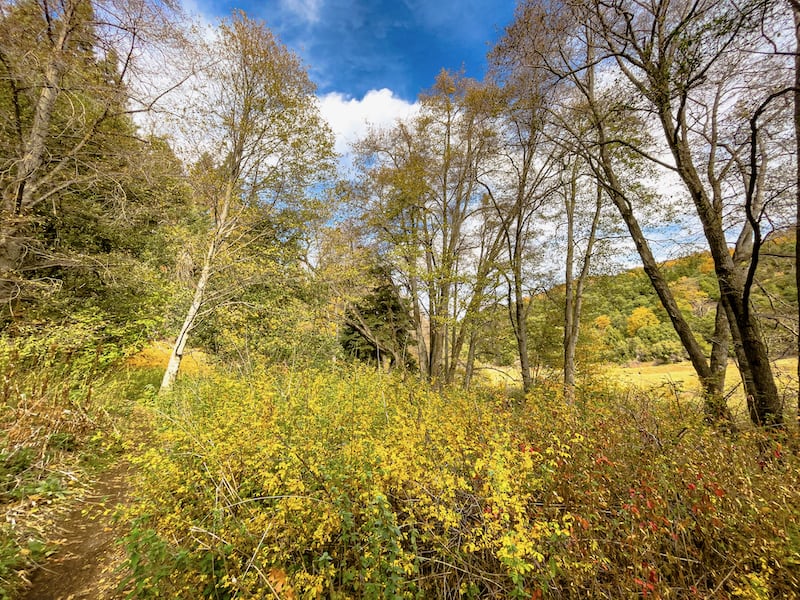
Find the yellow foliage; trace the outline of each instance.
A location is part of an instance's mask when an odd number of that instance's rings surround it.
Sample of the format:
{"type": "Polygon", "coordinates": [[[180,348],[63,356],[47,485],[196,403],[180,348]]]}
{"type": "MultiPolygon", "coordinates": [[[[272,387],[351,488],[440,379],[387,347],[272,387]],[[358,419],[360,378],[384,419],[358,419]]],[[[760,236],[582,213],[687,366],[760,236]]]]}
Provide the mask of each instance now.
{"type": "MultiPolygon", "coordinates": [[[[165,342],[154,342],[126,360],[126,365],[135,368],[155,368],[166,369],[172,349],[170,345],[165,342]]],[[[190,351],[185,354],[181,362],[180,369],[180,373],[187,375],[192,375],[209,372],[209,360],[205,353],[198,351],[190,351]]]]}
{"type": "Polygon", "coordinates": [[[628,336],[635,336],[639,330],[645,327],[657,325],[659,324],[659,319],[651,309],[646,307],[636,307],[628,318],[626,327],[628,336]]]}
{"type": "Polygon", "coordinates": [[[709,273],[714,272],[715,268],[713,257],[709,254],[703,257],[703,259],[698,268],[701,273],[705,274],[709,273]]]}
{"type": "Polygon", "coordinates": [[[665,597],[682,581],[707,583],[700,596],[719,587],[729,596],[763,581],[767,590],[785,589],[792,578],[776,574],[774,567],[792,548],[774,534],[778,527],[798,529],[787,508],[800,502],[797,459],[774,477],[744,460],[758,440],[729,444],[702,426],[701,416],[671,402],[661,404],[639,394],[618,394],[603,382],[585,382],[574,404],[564,404],[559,385],[539,388],[516,406],[496,392],[433,391],[424,384],[366,369],[348,369],[332,372],[261,371],[244,380],[218,375],[181,384],[174,394],[160,399],[161,426],[151,448],[138,462],[142,478],[132,516],[140,529],[157,532],[157,537],[135,538],[128,544],[134,576],[161,597],[180,596],[182,590],[206,590],[192,596],[258,598],[267,590],[280,598],[551,597],[665,597]],[[748,578],[726,576],[743,552],[752,552],[751,536],[758,536],[765,559],[748,578]],[[757,500],[770,485],[781,502],[757,500]],[[733,496],[740,489],[748,505],[733,496]]]}
{"type": "Polygon", "coordinates": [[[611,324],[611,318],[607,315],[599,315],[594,321],[594,326],[600,330],[604,330],[608,328],[611,324]]]}

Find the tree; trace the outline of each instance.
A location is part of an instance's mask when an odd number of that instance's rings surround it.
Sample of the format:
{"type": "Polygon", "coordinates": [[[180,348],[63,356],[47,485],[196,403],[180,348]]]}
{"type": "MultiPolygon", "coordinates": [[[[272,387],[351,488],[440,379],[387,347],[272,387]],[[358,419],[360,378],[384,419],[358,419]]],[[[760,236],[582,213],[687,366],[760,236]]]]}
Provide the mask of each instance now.
{"type": "MultiPolygon", "coordinates": [[[[793,104],[793,119],[795,142],[795,175],[796,179],[795,186],[795,240],[800,239],[800,0],[789,0],[793,15],[795,48],[794,53],[794,81],[793,104]]],[[[800,265],[800,244],[795,244],[795,281],[798,292],[797,300],[798,306],[798,321],[800,324],[800,269],[796,266],[800,265]]],[[[798,427],[800,427],[800,330],[798,330],[797,347],[798,363],[796,373],[798,381],[797,412],[798,427]]]]}
{"type": "Polygon", "coordinates": [[[484,235],[473,235],[481,230],[481,216],[485,208],[477,181],[494,138],[485,118],[483,89],[472,80],[443,71],[430,91],[421,98],[421,113],[416,117],[384,131],[375,131],[359,144],[362,168],[361,187],[367,210],[365,215],[382,244],[387,246],[386,255],[394,257],[396,271],[402,275],[415,326],[420,369],[430,381],[449,382],[454,378],[463,348],[474,325],[473,320],[480,307],[492,262],[491,257],[498,245],[484,235]]]}
{"type": "MultiPolygon", "coordinates": [[[[203,137],[203,144],[210,150],[195,166],[192,182],[199,202],[204,203],[210,224],[207,246],[194,287],[194,294],[175,342],[160,388],[166,391],[175,380],[188,338],[203,311],[212,310],[219,298],[210,298],[211,281],[252,253],[265,253],[264,246],[287,244],[300,233],[308,216],[308,190],[326,175],[331,165],[332,143],[330,131],[321,119],[314,95],[314,86],[297,58],[278,42],[266,26],[239,12],[219,25],[216,39],[207,50],[213,61],[201,77],[203,92],[193,125],[203,137]]],[[[217,290],[224,296],[230,298],[248,280],[231,289],[217,290]]]]}
{"type": "Polygon", "coordinates": [[[640,147],[638,151],[675,172],[687,190],[714,260],[721,301],[731,332],[747,396],[751,420],[758,425],[781,425],[782,405],[774,380],[757,316],[752,309],[750,295],[763,236],[760,229],[767,208],[782,194],[770,188],[768,138],[779,132],[782,108],[776,100],[787,90],[780,58],[756,56],[747,49],[758,42],[758,32],[770,15],[764,4],[752,3],[742,6],[722,0],[687,2],[680,0],[660,0],[649,5],[623,1],[612,5],[593,1],[588,9],[602,52],[615,59],[616,65],[646,102],[641,111],[655,117],[673,164],[660,161],[640,147]],[[742,222],[738,257],[729,252],[726,231],[731,214],[737,214],[742,222]],[[729,202],[727,192],[735,188],[738,202],[729,202]],[[748,131],[745,142],[737,132],[748,131]],[[723,119],[735,124],[731,128],[723,119]]]}
{"type": "Polygon", "coordinates": [[[565,274],[564,336],[563,340],[564,364],[563,368],[565,393],[567,398],[574,398],[574,393],[576,372],[575,355],[579,337],[583,298],[583,291],[589,276],[592,257],[597,239],[604,198],[603,186],[595,185],[595,204],[588,220],[589,226],[584,243],[579,272],[576,277],[574,272],[576,267],[575,250],[578,245],[576,237],[576,227],[578,220],[578,212],[579,186],[578,182],[580,161],[574,158],[569,180],[564,192],[565,215],[567,223],[565,274]]]}
{"type": "Polygon", "coordinates": [[[562,153],[560,174],[561,182],[560,194],[563,198],[563,218],[566,222],[564,289],[563,371],[565,395],[568,399],[573,398],[576,374],[576,352],[579,340],[584,292],[596,253],[603,245],[602,230],[614,230],[613,222],[604,214],[607,195],[603,185],[597,180],[592,169],[592,161],[596,161],[596,150],[586,146],[584,140],[591,140],[594,127],[585,99],[574,94],[567,102],[555,105],[550,112],[554,121],[555,141],[562,153]],[[571,123],[570,128],[564,128],[562,123],[571,123]]]}
{"type": "Polygon", "coordinates": [[[412,362],[407,354],[407,348],[411,342],[410,332],[413,328],[408,305],[400,295],[396,285],[393,281],[389,265],[378,262],[371,268],[372,288],[359,302],[349,304],[345,310],[345,323],[340,335],[341,343],[348,354],[364,362],[401,368],[409,366],[412,362]]]}
{"type": "Polygon", "coordinates": [[[495,160],[498,166],[481,180],[494,208],[503,237],[506,266],[504,273],[507,285],[507,303],[509,319],[516,340],[524,393],[530,391],[532,385],[527,322],[531,306],[532,284],[529,268],[538,224],[536,220],[543,211],[544,206],[561,187],[560,174],[561,154],[546,133],[548,106],[556,89],[551,74],[540,68],[537,55],[548,44],[547,32],[528,30],[529,35],[518,36],[519,29],[510,28],[506,37],[492,52],[493,76],[503,90],[502,105],[496,120],[500,141],[495,160]]]}
{"type": "Polygon", "coordinates": [[[142,53],[156,54],[180,41],[175,10],[169,3],[86,0],[64,0],[54,3],[23,0],[0,3],[0,140],[4,149],[0,164],[0,301],[6,302],[28,294],[45,281],[36,281],[27,275],[44,264],[50,266],[85,265],[87,261],[53,252],[39,235],[48,216],[70,194],[87,200],[115,197],[124,204],[125,181],[147,146],[138,139],[131,115],[152,110],[161,95],[178,82],[167,83],[154,93],[141,84],[146,77],[142,53]]]}
{"type": "Polygon", "coordinates": [[[541,50],[533,54],[544,69],[557,75],[564,84],[563,98],[575,92],[585,100],[593,123],[590,135],[564,120],[561,126],[577,144],[627,226],[648,275],[702,383],[711,416],[725,413],[722,396],[729,329],[750,400],[751,418],[762,425],[780,423],[778,400],[757,318],[749,308],[749,295],[758,261],[758,252],[763,236],[759,228],[768,210],[778,219],[786,187],[777,184],[781,150],[781,64],[775,54],[747,52],[747,46],[758,42],[756,32],[761,13],[758,3],[740,9],[722,0],[697,3],[664,0],[646,6],[635,2],[570,4],[527,2],[520,9],[516,24],[523,29],[549,27],[562,35],[556,51],[541,50]],[[676,174],[695,205],[697,217],[713,255],[720,289],[720,300],[710,360],[706,358],[661,273],[635,213],[635,199],[642,196],[642,186],[621,176],[635,164],[644,164],[676,174]],[[725,231],[733,226],[740,230],[733,257],[728,249],[725,231]],[[746,90],[758,84],[762,100],[747,102],[746,90]],[[662,146],[647,133],[660,130],[662,146]],[[730,191],[738,189],[741,202],[732,202],[730,191]],[[778,69],[764,68],[770,60],[778,69]],[[602,85],[595,83],[600,70],[602,85]]]}
{"type": "Polygon", "coordinates": [[[659,319],[652,310],[643,306],[635,309],[628,318],[626,324],[626,329],[628,336],[634,337],[642,328],[657,325],[659,324],[659,319]]]}
{"type": "MultiPolygon", "coordinates": [[[[643,193],[637,187],[625,181],[621,174],[629,164],[638,162],[641,157],[627,150],[632,136],[625,136],[628,141],[620,143],[618,119],[627,112],[620,109],[619,102],[607,94],[597,95],[595,88],[593,61],[593,46],[589,42],[585,85],[581,88],[591,109],[594,135],[592,143],[597,150],[594,156],[593,168],[598,181],[607,192],[626,226],[640,258],[645,272],[686,352],[700,381],[703,392],[706,412],[712,420],[729,419],[729,415],[723,401],[724,380],[728,353],[728,338],[727,319],[718,307],[715,329],[710,357],[707,359],[700,343],[681,310],[662,270],[658,264],[635,211],[634,197],[643,193]],[[613,127],[615,120],[618,127],[613,127]]],[[[642,123],[635,120],[628,120],[629,114],[621,121],[630,127],[643,127],[642,123]]]]}

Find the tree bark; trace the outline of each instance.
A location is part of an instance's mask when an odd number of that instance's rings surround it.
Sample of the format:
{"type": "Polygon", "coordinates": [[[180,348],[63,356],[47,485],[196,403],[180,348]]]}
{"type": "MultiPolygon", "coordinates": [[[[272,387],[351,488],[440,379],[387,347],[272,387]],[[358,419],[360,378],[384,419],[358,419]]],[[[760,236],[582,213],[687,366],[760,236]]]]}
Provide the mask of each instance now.
{"type": "MultiPolygon", "coordinates": [[[[782,407],[758,320],[751,310],[743,270],[738,267],[730,254],[723,224],[722,198],[710,195],[701,177],[692,152],[691,134],[695,123],[691,108],[696,99],[690,94],[706,80],[706,72],[723,57],[722,50],[692,63],[678,64],[683,51],[678,47],[687,42],[682,33],[693,24],[713,24],[694,10],[680,24],[668,20],[669,4],[666,0],[647,5],[614,5],[612,9],[617,21],[607,19],[606,8],[595,3],[595,15],[599,18],[606,44],[626,78],[652,103],[652,111],[659,119],[666,144],[670,149],[677,173],[685,185],[694,205],[713,259],[722,302],[728,321],[742,372],[751,420],[758,426],[780,426],[783,420],[782,407]],[[642,40],[633,31],[647,30],[642,40]],[[643,25],[650,20],[650,28],[643,25]]],[[[755,185],[757,174],[755,140],[751,138],[751,145],[749,182],[744,191],[745,210],[751,226],[756,229],[758,224],[752,210],[758,195],[755,185]]],[[[706,172],[712,173],[716,165],[713,151],[717,142],[712,140],[712,153],[705,165],[706,172]]],[[[748,280],[752,278],[758,257],[757,247],[751,257],[748,280]]],[[[726,43],[740,32],[737,26],[726,29],[726,43]]],[[[743,25],[752,13],[740,12],[740,21],[732,25],[743,25]]],[[[715,131],[718,124],[715,109],[709,118],[715,131]]],[[[760,243],[756,230],[755,242],[760,243]]],[[[751,118],[750,123],[752,133],[754,123],[751,118]]]]}
{"type": "Polygon", "coordinates": [[[712,355],[710,364],[689,325],[681,312],[665,278],[661,272],[627,198],[622,190],[611,156],[604,121],[605,115],[601,110],[595,95],[594,76],[594,61],[595,51],[593,30],[587,26],[586,81],[576,77],[572,78],[581,88],[591,108],[593,124],[597,136],[596,175],[605,188],[623,220],[639,254],[644,270],[687,354],[700,382],[706,410],[710,414],[727,413],[724,409],[724,372],[727,353],[727,331],[724,318],[718,315],[715,339],[712,343],[712,355]]]}
{"type": "Polygon", "coordinates": [[[509,284],[508,305],[510,320],[517,344],[521,376],[523,384],[523,393],[527,395],[531,391],[533,383],[528,348],[528,340],[527,319],[530,308],[530,302],[525,300],[523,285],[523,257],[526,240],[525,221],[525,212],[526,188],[528,181],[529,164],[527,160],[523,166],[523,172],[516,195],[515,206],[510,220],[514,223],[513,238],[509,238],[508,243],[511,247],[511,280],[509,284]]]}
{"type": "Polygon", "coordinates": [[[216,257],[221,246],[228,237],[232,229],[229,220],[230,210],[234,194],[234,181],[230,180],[227,184],[221,209],[216,221],[213,235],[206,254],[200,276],[197,283],[191,304],[172,349],[169,361],[162,380],[159,393],[167,393],[176,380],[189,335],[196,324],[197,317],[205,301],[207,289],[216,257]]]}
{"type": "Polygon", "coordinates": [[[688,355],[702,387],[704,394],[715,395],[722,392],[708,364],[704,353],[678,306],[665,278],[661,272],[629,203],[622,192],[607,148],[604,129],[598,120],[596,125],[599,140],[599,159],[608,193],[623,219],[640,256],[644,269],[688,355]]]}
{"type": "MultiPolygon", "coordinates": [[[[800,202],[800,0],[790,0],[791,7],[793,12],[795,40],[794,73],[793,114],[795,141],[796,192],[795,257],[795,270],[798,306],[798,320],[800,324],[800,240],[800,202]]],[[[796,373],[798,382],[797,403],[797,424],[800,429],[800,334],[797,343],[797,351],[798,361],[796,373]]]]}
{"type": "MultiPolygon", "coordinates": [[[[411,274],[408,280],[412,303],[412,316],[415,327],[415,334],[417,346],[417,354],[418,364],[420,372],[426,376],[429,376],[429,365],[428,346],[425,340],[425,335],[422,320],[422,312],[420,308],[419,291],[419,287],[416,276],[411,274]]],[[[407,262],[409,269],[413,269],[411,259],[407,258],[407,262]]]]}
{"type": "Polygon", "coordinates": [[[464,389],[469,389],[474,373],[474,367],[476,355],[477,343],[478,336],[477,331],[473,330],[470,335],[468,350],[465,368],[464,380],[463,385],[464,389]]]}
{"type": "Polygon", "coordinates": [[[582,311],[583,290],[590,271],[590,264],[599,224],[602,205],[602,187],[598,184],[596,194],[596,203],[580,273],[577,279],[573,280],[574,240],[574,217],[575,201],[577,192],[575,178],[577,174],[573,172],[570,194],[567,204],[567,256],[566,260],[564,350],[564,387],[565,397],[569,400],[573,400],[576,374],[575,354],[580,332],[580,319],[582,311]]]}
{"type": "Polygon", "coordinates": [[[574,400],[575,373],[575,352],[577,341],[574,331],[575,316],[574,305],[573,275],[574,267],[574,215],[576,199],[576,177],[574,170],[569,184],[569,191],[566,195],[567,236],[566,247],[565,276],[564,332],[563,337],[563,381],[565,398],[570,402],[574,400]]]}
{"type": "Polygon", "coordinates": [[[213,253],[210,249],[203,266],[191,304],[172,349],[166,370],[163,376],[159,392],[164,393],[170,389],[176,380],[190,332],[194,328],[199,311],[202,307],[211,272],[211,267],[213,260],[213,253]]]}
{"type": "Polygon", "coordinates": [[[731,336],[725,311],[720,301],[718,300],[715,311],[715,326],[711,344],[711,351],[709,363],[711,374],[710,384],[704,394],[704,409],[707,418],[712,422],[732,422],[732,417],[725,401],[724,393],[729,349],[731,336]]]}
{"type": "Polygon", "coordinates": [[[41,89],[36,100],[32,124],[22,147],[22,156],[15,166],[11,181],[3,191],[0,233],[0,300],[11,299],[16,286],[14,272],[21,266],[20,262],[24,258],[23,228],[36,201],[34,194],[36,181],[42,166],[54,108],[61,90],[61,81],[68,64],[65,58],[75,26],[74,21],[79,0],[65,2],[63,15],[57,20],[58,28],[44,72],[41,89]]]}
{"type": "Polygon", "coordinates": [[[659,116],[677,167],[678,174],[684,182],[692,198],[713,258],[722,301],[728,319],[735,344],[741,343],[740,369],[744,369],[743,373],[749,413],[754,424],[761,426],[777,426],[783,423],[782,406],[757,318],[752,312],[744,297],[744,280],[730,253],[721,220],[721,214],[712,206],[701,181],[694,168],[688,141],[675,130],[671,107],[666,103],[659,107],[659,116]]]}
{"type": "MultiPolygon", "coordinates": [[[[481,251],[479,256],[474,288],[468,304],[460,323],[452,344],[452,352],[453,356],[448,374],[448,382],[455,381],[455,374],[458,363],[458,359],[468,338],[468,355],[466,368],[471,371],[472,367],[470,360],[474,362],[475,346],[477,342],[476,335],[476,321],[485,297],[485,291],[490,274],[495,267],[495,262],[502,248],[503,236],[502,228],[488,234],[493,236],[488,240],[484,237],[481,244],[481,251]]],[[[465,374],[465,387],[467,387],[472,375],[470,371],[468,378],[465,374]]],[[[456,314],[456,307],[454,307],[454,314],[456,314]]]]}
{"type": "Polygon", "coordinates": [[[523,385],[523,392],[526,394],[531,391],[533,382],[532,380],[530,362],[528,351],[527,318],[528,308],[525,301],[521,285],[521,274],[519,278],[515,277],[513,288],[513,301],[509,301],[509,312],[517,344],[518,354],[520,361],[520,368],[523,385]]]}

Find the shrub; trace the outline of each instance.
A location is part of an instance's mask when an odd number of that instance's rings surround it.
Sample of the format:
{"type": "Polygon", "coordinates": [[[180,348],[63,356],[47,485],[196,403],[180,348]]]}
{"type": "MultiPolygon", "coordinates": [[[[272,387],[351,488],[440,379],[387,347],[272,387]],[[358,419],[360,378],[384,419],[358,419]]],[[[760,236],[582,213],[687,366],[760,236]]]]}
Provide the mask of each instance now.
{"type": "Polygon", "coordinates": [[[489,392],[431,391],[421,384],[362,369],[335,372],[262,371],[246,381],[220,375],[183,384],[161,401],[161,422],[157,443],[141,457],[140,501],[131,511],[136,525],[127,542],[136,596],[241,598],[269,596],[318,598],[489,597],[513,598],[660,597],[797,597],[800,482],[797,456],[752,432],[728,438],[703,425],[701,411],[688,404],[612,389],[606,384],[586,384],[573,405],[564,404],[556,387],[541,388],[517,405],[489,392]]]}
{"type": "Polygon", "coordinates": [[[0,504],[3,510],[3,524],[0,528],[0,598],[13,597],[13,590],[24,581],[22,573],[40,561],[53,549],[47,539],[54,533],[49,522],[55,507],[68,497],[83,489],[84,475],[92,466],[120,449],[121,441],[114,419],[131,407],[125,400],[132,387],[140,387],[141,381],[130,387],[121,377],[112,381],[101,376],[102,352],[90,346],[82,347],[80,341],[92,338],[82,327],[72,331],[56,327],[52,338],[40,337],[14,338],[0,337],[0,504]]]}

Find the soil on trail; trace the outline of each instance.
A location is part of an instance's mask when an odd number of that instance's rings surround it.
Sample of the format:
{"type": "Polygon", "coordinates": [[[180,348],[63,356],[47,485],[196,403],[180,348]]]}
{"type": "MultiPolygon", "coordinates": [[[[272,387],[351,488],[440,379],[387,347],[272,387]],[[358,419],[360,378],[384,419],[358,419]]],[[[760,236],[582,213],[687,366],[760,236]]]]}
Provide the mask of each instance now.
{"type": "Polygon", "coordinates": [[[51,556],[31,575],[28,589],[22,591],[20,598],[27,600],[115,600],[124,597],[118,588],[122,577],[121,568],[125,557],[124,552],[117,542],[123,532],[120,525],[115,523],[114,516],[119,505],[126,503],[128,497],[130,466],[123,462],[99,474],[87,495],[69,512],[57,521],[56,535],[59,539],[57,551],[51,556]]]}

